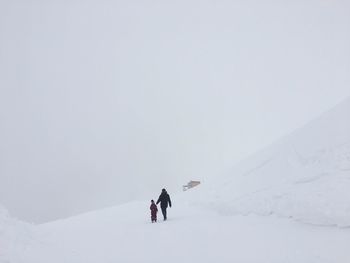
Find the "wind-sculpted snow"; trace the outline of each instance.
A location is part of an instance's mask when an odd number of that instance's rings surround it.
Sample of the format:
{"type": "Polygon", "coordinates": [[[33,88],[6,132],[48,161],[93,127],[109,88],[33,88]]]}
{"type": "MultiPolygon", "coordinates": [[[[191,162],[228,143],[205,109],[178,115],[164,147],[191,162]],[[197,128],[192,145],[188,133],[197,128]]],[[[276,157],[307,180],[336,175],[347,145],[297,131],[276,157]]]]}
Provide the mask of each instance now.
{"type": "Polygon", "coordinates": [[[322,225],[334,225],[342,227],[350,227],[350,118],[350,99],[306,126],[242,163],[225,176],[219,177],[207,187],[210,194],[209,203],[202,203],[226,214],[257,214],[266,215],[275,214],[279,216],[288,217],[307,223],[322,225]]]}

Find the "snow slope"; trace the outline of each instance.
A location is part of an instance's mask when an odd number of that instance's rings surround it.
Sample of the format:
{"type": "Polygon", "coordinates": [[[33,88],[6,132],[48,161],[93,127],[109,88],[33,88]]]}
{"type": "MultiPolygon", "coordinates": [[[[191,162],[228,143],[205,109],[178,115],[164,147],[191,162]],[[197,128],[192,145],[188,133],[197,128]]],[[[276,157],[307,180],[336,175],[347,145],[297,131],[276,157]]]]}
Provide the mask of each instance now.
{"type": "MultiPolygon", "coordinates": [[[[312,224],[327,225],[335,225],[343,227],[350,226],[350,100],[349,98],[332,110],[324,114],[319,118],[250,158],[233,169],[224,176],[207,183],[207,191],[202,191],[206,200],[210,200],[210,204],[204,204],[225,214],[248,214],[252,213],[266,215],[275,214],[279,216],[288,217],[312,224]]],[[[197,199],[197,203],[202,203],[203,196],[197,199]]]]}
{"type": "Polygon", "coordinates": [[[19,221],[15,219],[11,218],[6,209],[0,205],[0,263],[7,263],[16,262],[21,256],[24,250],[32,241],[32,226],[26,223],[19,221]]]}
{"type": "MultiPolygon", "coordinates": [[[[24,242],[5,244],[6,257],[2,255],[0,262],[13,263],[66,263],[165,262],[170,263],[187,262],[292,263],[350,263],[350,227],[350,193],[350,130],[348,118],[350,114],[350,99],[308,125],[245,161],[221,177],[216,177],[210,182],[205,182],[195,189],[173,196],[173,206],[169,211],[169,220],[165,222],[161,221],[155,224],[150,223],[149,202],[135,202],[37,226],[30,234],[30,242],[24,242]]],[[[1,235],[1,242],[13,240],[13,238],[4,239],[1,235]]],[[[8,221],[1,219],[0,226],[8,221]]]]}
{"type": "Polygon", "coordinates": [[[187,262],[211,263],[216,262],[230,263],[234,262],[247,263],[267,262],[272,263],[328,263],[332,262],[345,263],[350,262],[350,254],[348,247],[350,240],[350,231],[345,229],[311,226],[294,222],[290,220],[272,217],[246,216],[223,216],[210,210],[186,205],[187,193],[173,198],[174,207],[169,210],[169,220],[165,222],[161,221],[154,224],[150,223],[150,215],[148,209],[148,202],[137,202],[127,204],[110,209],[89,213],[84,215],[43,225],[37,229],[37,242],[23,252],[22,258],[12,263],[89,263],[142,262],[147,263],[166,262],[170,263],[187,262]]]}

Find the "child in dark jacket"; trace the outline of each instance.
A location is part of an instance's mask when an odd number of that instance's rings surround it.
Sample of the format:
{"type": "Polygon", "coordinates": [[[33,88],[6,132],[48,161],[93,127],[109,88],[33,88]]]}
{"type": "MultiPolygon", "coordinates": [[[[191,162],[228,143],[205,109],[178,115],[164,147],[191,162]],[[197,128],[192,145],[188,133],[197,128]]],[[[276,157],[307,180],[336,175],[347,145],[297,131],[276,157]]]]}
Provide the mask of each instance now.
{"type": "Polygon", "coordinates": [[[155,200],[151,200],[151,204],[150,208],[151,212],[151,217],[152,223],[157,222],[157,213],[158,211],[157,206],[154,201],[155,200]]]}

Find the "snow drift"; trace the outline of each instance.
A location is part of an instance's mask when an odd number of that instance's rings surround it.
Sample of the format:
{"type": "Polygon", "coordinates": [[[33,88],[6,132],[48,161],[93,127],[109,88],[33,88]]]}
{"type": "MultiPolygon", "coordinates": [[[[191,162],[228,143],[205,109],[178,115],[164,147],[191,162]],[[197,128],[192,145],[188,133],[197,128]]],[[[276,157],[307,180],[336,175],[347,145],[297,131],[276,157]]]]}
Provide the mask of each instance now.
{"type": "Polygon", "coordinates": [[[21,255],[24,249],[31,243],[32,231],[32,226],[29,224],[20,221],[10,217],[9,213],[4,207],[0,205],[0,262],[3,263],[17,262],[19,255],[21,255]]]}
{"type": "Polygon", "coordinates": [[[267,215],[274,214],[280,216],[293,218],[307,223],[325,225],[335,225],[343,227],[350,226],[350,118],[350,98],[342,103],[319,118],[241,163],[225,175],[207,183],[206,190],[198,191],[199,197],[193,196],[198,204],[211,207],[225,214],[253,214],[267,215]]]}

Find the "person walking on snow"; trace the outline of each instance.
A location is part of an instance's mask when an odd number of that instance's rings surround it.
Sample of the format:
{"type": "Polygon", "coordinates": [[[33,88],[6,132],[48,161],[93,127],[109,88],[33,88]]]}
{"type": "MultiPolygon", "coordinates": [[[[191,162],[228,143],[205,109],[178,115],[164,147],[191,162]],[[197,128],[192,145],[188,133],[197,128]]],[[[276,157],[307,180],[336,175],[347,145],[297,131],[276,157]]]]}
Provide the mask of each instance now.
{"type": "Polygon", "coordinates": [[[168,203],[170,207],[172,206],[170,197],[166,190],[167,189],[162,189],[162,191],[156,203],[156,204],[160,203],[161,208],[164,219],[165,222],[167,219],[167,211],[168,203]]]}
{"type": "Polygon", "coordinates": [[[150,208],[151,212],[151,217],[152,223],[157,222],[157,213],[158,211],[157,206],[154,202],[154,200],[151,200],[151,204],[150,208]]]}

